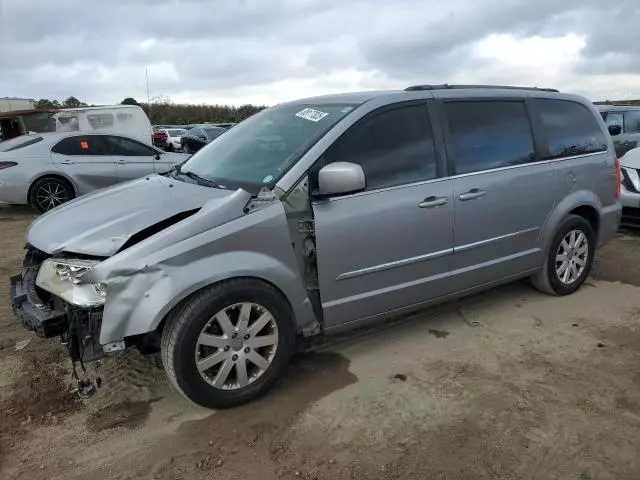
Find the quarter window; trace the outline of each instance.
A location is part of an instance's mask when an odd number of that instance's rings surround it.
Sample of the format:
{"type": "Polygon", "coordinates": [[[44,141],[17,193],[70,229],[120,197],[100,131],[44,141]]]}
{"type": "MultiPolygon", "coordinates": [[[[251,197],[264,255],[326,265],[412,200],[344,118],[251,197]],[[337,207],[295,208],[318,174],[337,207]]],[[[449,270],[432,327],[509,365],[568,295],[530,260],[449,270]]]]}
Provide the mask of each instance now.
{"type": "Polygon", "coordinates": [[[534,158],[534,145],[529,121],[524,103],[519,101],[467,101],[465,102],[446,102],[445,107],[449,123],[450,138],[448,145],[454,160],[455,174],[463,174],[532,162],[534,158]]]}
{"type": "Polygon", "coordinates": [[[52,152],[64,155],[79,156],[96,155],[108,155],[104,148],[101,136],[95,135],[80,135],[65,138],[60,141],[52,148],[52,152]]]}
{"type": "Polygon", "coordinates": [[[117,136],[104,136],[109,153],[116,156],[154,156],[157,152],[152,148],[134,140],[117,136]]]}
{"type": "Polygon", "coordinates": [[[426,109],[423,105],[411,105],[384,111],[362,121],[347,131],[327,153],[323,164],[334,162],[349,162],[359,164],[364,170],[368,190],[432,179],[437,176],[434,148],[430,125],[426,109]]]}
{"type": "Polygon", "coordinates": [[[640,110],[631,110],[633,111],[628,111],[624,113],[625,125],[625,133],[640,133],[640,110]]]}
{"type": "Polygon", "coordinates": [[[574,101],[549,99],[536,99],[541,118],[542,132],[546,139],[549,153],[544,159],[550,159],[576,155],[580,155],[607,150],[608,142],[595,117],[587,107],[574,101]]]}

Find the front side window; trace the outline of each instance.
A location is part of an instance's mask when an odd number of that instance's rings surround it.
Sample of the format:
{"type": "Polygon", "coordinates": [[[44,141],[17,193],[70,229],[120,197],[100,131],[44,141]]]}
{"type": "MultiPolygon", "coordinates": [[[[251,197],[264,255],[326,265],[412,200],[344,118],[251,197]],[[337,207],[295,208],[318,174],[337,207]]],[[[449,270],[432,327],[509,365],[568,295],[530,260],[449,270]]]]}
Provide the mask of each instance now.
{"type": "Polygon", "coordinates": [[[52,148],[52,152],[63,155],[78,156],[94,156],[109,155],[105,150],[101,136],[95,135],[79,135],[62,139],[52,148]]]}
{"type": "Polygon", "coordinates": [[[455,174],[463,174],[528,163],[534,160],[534,145],[529,121],[524,103],[519,101],[467,101],[465,102],[446,102],[445,108],[448,119],[450,139],[448,144],[454,159],[455,174]]]}
{"type": "Polygon", "coordinates": [[[103,136],[107,145],[108,150],[111,155],[120,156],[154,156],[157,152],[148,146],[145,145],[132,139],[116,136],[103,136]]]}
{"type": "Polygon", "coordinates": [[[540,113],[543,135],[547,139],[549,155],[544,158],[549,159],[593,153],[607,150],[608,142],[595,117],[587,107],[575,101],[555,99],[536,99],[537,106],[540,113]]]}
{"type": "Polygon", "coordinates": [[[345,104],[285,104],[263,110],[240,123],[200,150],[181,167],[181,173],[192,174],[226,188],[243,188],[252,193],[258,193],[262,187],[272,187],[296,161],[337,123],[353,110],[354,106],[345,104]]]}
{"type": "Polygon", "coordinates": [[[358,164],[362,167],[365,174],[367,190],[375,189],[433,179],[437,176],[434,148],[430,125],[425,105],[410,105],[384,111],[363,120],[347,131],[327,152],[322,163],[349,162],[358,164]]]}
{"type": "Polygon", "coordinates": [[[203,129],[207,138],[207,139],[212,140],[216,138],[226,131],[222,128],[213,127],[211,128],[205,128],[203,129]]]}
{"type": "Polygon", "coordinates": [[[624,113],[625,133],[640,133],[640,110],[632,110],[624,113]]]}

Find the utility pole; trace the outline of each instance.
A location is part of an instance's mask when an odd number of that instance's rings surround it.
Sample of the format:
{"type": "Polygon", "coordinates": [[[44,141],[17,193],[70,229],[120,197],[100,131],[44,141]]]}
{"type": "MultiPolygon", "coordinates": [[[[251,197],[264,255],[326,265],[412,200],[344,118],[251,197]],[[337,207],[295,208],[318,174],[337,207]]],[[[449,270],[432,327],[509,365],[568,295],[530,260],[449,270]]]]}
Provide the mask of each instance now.
{"type": "Polygon", "coordinates": [[[146,80],[147,99],[148,111],[149,120],[151,121],[151,108],[149,89],[149,85],[148,68],[145,68],[146,80]]]}

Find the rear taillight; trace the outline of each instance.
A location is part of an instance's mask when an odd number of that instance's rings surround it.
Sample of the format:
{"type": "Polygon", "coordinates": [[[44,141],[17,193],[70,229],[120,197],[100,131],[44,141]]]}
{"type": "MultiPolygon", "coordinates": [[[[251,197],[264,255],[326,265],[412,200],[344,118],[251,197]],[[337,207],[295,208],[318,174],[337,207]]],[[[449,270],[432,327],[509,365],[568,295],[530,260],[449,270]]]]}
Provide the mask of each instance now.
{"type": "Polygon", "coordinates": [[[3,161],[5,162],[0,162],[0,170],[3,169],[18,165],[17,162],[7,161],[3,161]]]}
{"type": "Polygon", "coordinates": [[[616,157],[615,162],[615,182],[616,194],[616,198],[620,198],[621,194],[621,172],[619,160],[616,157]]]}

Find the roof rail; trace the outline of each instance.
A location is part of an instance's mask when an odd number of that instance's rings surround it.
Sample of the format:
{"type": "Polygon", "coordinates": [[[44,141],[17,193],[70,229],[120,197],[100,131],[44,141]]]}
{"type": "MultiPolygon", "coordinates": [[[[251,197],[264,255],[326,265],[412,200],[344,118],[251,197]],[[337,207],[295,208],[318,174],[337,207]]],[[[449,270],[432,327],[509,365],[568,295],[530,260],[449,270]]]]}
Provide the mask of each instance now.
{"type": "Polygon", "coordinates": [[[440,85],[415,85],[407,87],[405,91],[437,90],[454,89],[501,89],[524,90],[528,90],[552,92],[559,92],[559,90],[550,88],[525,87],[494,85],[455,85],[444,84],[440,85]]]}

